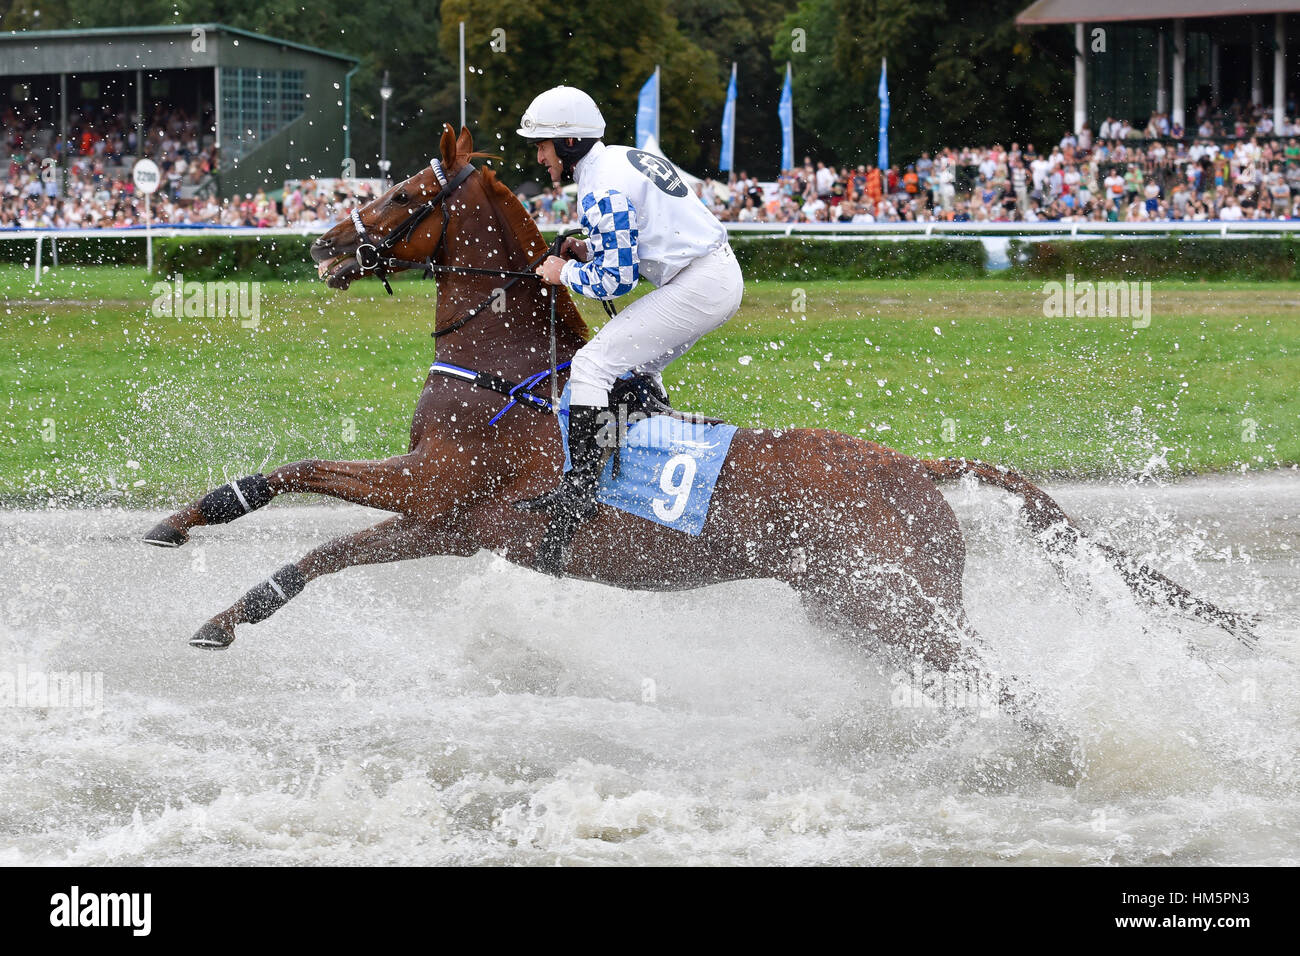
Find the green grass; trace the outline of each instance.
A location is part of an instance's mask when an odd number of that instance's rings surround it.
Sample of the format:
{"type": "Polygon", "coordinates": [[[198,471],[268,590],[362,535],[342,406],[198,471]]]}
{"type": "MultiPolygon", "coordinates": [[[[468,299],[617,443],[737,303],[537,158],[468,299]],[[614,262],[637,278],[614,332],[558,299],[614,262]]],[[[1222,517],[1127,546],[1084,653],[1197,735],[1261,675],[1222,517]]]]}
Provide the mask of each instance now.
{"type": "MultiPolygon", "coordinates": [[[[1174,472],[1267,467],[1300,461],[1300,283],[1156,283],[1151,327],[1135,330],[1128,319],[1045,319],[1040,281],[946,280],[749,283],[741,313],[672,367],[666,377],[677,406],[727,417],[738,424],[833,427],[924,456],[969,455],[1043,474],[1102,475],[1134,473],[1162,454],[1174,472]],[[792,312],[799,288],[807,301],[792,312]]],[[[316,283],[263,284],[260,327],[246,330],[237,319],[155,318],[149,312],[151,282],[141,268],[65,268],[50,272],[34,290],[29,270],[0,266],[0,382],[0,497],[9,500],[119,496],[140,503],[176,500],[262,466],[306,457],[373,458],[404,452],[414,403],[432,358],[433,283],[403,282],[393,299],[369,281],[339,295],[316,283]]],[[[581,303],[588,321],[604,320],[598,303],[581,303]]]]}

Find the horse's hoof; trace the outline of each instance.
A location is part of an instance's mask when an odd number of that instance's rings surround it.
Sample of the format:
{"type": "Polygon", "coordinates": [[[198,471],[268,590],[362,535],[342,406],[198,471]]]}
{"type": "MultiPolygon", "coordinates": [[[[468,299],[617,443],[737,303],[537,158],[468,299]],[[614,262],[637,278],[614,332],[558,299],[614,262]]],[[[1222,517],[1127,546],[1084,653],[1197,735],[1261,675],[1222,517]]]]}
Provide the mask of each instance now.
{"type": "Polygon", "coordinates": [[[161,522],[148,532],[142,539],[144,543],[160,547],[175,548],[187,543],[188,535],[185,531],[180,530],[165,522],[161,522]]]}
{"type": "Polygon", "coordinates": [[[235,640],[235,633],[233,627],[222,625],[209,620],[189,641],[189,645],[196,648],[214,650],[227,648],[235,640]]]}

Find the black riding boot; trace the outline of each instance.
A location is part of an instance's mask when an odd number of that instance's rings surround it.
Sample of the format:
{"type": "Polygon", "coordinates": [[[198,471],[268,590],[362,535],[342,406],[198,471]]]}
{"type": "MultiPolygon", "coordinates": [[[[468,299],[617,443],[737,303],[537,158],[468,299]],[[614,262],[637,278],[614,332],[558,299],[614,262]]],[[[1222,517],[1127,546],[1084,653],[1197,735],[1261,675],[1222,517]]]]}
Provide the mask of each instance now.
{"type": "Polygon", "coordinates": [[[553,490],[536,497],[515,502],[514,507],[525,512],[546,513],[557,519],[567,519],[575,523],[591,516],[596,508],[595,496],[604,456],[597,437],[602,427],[599,416],[608,410],[605,406],[571,405],[569,417],[568,440],[571,469],[561,477],[559,485],[553,490]]]}

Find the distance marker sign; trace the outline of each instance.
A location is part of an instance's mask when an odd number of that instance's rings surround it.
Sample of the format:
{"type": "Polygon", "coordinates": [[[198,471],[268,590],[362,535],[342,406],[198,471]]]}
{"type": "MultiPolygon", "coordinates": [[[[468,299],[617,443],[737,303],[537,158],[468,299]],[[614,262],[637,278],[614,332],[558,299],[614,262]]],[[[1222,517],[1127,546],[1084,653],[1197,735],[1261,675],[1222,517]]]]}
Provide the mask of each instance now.
{"type": "Polygon", "coordinates": [[[132,172],[133,183],[145,194],[152,194],[158,189],[160,182],[160,171],[156,163],[148,159],[140,159],[134,166],[132,172]]]}

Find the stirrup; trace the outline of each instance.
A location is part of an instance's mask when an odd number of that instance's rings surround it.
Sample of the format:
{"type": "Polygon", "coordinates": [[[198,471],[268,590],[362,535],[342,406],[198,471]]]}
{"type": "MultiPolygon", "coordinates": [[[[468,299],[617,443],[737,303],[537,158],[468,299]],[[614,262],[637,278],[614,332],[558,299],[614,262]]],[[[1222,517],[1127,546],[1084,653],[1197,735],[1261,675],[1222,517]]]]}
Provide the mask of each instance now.
{"type": "Polygon", "coordinates": [[[595,487],[589,493],[576,488],[566,475],[556,488],[537,496],[520,500],[513,503],[513,508],[526,513],[544,513],[555,519],[570,517],[580,520],[584,520],[592,516],[596,511],[595,487]]]}

